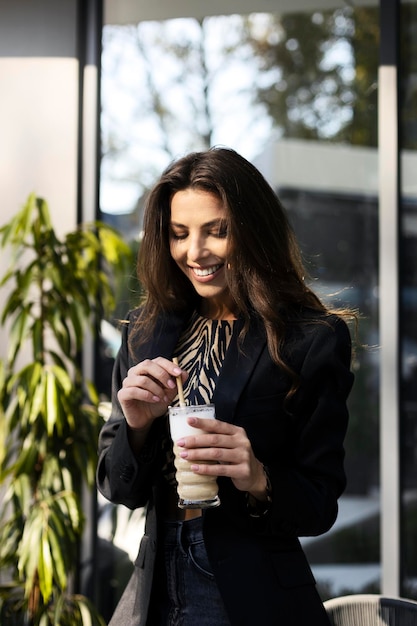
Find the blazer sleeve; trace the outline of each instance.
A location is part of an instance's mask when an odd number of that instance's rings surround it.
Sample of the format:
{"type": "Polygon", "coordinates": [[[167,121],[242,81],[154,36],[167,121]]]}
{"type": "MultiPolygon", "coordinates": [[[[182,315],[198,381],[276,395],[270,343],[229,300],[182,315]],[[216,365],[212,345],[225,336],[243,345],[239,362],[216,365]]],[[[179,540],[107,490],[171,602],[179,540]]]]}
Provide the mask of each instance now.
{"type": "Polygon", "coordinates": [[[148,435],[146,442],[139,455],[133,453],[128,440],[128,427],[120,404],[117,398],[118,391],[121,387],[128,370],[135,362],[129,354],[128,342],[129,328],[129,322],[123,327],[122,338],[122,343],[113,368],[112,389],[112,414],[100,431],[98,446],[98,463],[96,475],[97,487],[104,497],[116,504],[122,504],[132,509],[145,506],[151,494],[152,482],[161,447],[158,443],[161,439],[162,431],[165,426],[163,418],[155,420],[148,435]]]}
{"type": "Polygon", "coordinates": [[[272,511],[265,521],[271,533],[281,532],[296,536],[316,536],[329,530],[336,520],[338,509],[337,501],[347,485],[344,469],[344,443],[348,422],[347,398],[353,383],[353,375],[350,370],[351,352],[351,343],[349,331],[345,323],[338,318],[332,317],[328,323],[314,324],[307,329],[307,349],[299,364],[300,385],[292,404],[293,438],[284,457],[271,461],[269,466],[273,493],[272,511]]]}

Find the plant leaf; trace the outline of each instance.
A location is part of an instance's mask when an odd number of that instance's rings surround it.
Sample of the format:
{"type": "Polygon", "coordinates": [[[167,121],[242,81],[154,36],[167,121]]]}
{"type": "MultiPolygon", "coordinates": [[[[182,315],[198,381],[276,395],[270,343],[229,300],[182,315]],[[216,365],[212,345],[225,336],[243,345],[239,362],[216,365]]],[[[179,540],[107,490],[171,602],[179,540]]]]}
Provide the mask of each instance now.
{"type": "Polygon", "coordinates": [[[30,320],[28,307],[24,307],[19,312],[14,319],[9,336],[8,359],[9,363],[13,364],[16,358],[17,353],[22,343],[24,343],[27,334],[28,324],[30,320]]]}
{"type": "Polygon", "coordinates": [[[46,528],[44,528],[41,537],[41,545],[39,555],[38,573],[39,577],[39,587],[45,604],[47,604],[52,594],[53,586],[53,570],[51,548],[48,539],[48,532],[46,528]]]}
{"type": "Polygon", "coordinates": [[[45,422],[48,436],[52,436],[55,426],[59,432],[62,432],[61,416],[59,411],[58,394],[56,379],[52,371],[48,370],[46,372],[45,399],[45,422]]]}

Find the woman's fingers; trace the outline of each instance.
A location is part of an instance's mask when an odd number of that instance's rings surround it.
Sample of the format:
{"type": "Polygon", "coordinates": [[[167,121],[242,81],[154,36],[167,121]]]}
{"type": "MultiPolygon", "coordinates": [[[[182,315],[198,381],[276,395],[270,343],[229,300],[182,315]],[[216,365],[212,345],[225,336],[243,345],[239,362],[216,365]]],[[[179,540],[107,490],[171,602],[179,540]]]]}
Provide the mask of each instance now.
{"type": "Polygon", "coordinates": [[[173,391],[177,389],[176,377],[182,374],[184,379],[187,374],[169,360],[159,356],[156,360],[146,360],[129,369],[128,374],[123,383],[123,387],[135,387],[149,392],[156,396],[160,397],[167,390],[173,391]]]}
{"type": "Polygon", "coordinates": [[[138,391],[132,393],[132,397],[136,397],[140,400],[150,402],[167,401],[173,399],[177,392],[177,388],[176,377],[180,375],[185,382],[187,374],[171,361],[162,357],[158,357],[152,360],[148,359],[140,363],[129,369],[127,376],[123,382],[123,389],[133,388],[138,391]]]}
{"type": "Polygon", "coordinates": [[[218,420],[190,417],[187,421],[192,426],[204,432],[184,437],[176,443],[180,446],[188,449],[209,448],[216,449],[245,450],[249,450],[251,447],[245,431],[243,428],[218,420]]]}
{"type": "Polygon", "coordinates": [[[204,434],[198,433],[194,436],[187,436],[176,442],[181,449],[180,456],[189,462],[193,471],[200,474],[230,477],[238,489],[244,491],[250,491],[254,483],[258,481],[259,475],[259,462],[254,455],[251,445],[244,429],[234,425],[215,420],[207,420],[192,417],[188,420],[190,424],[200,429],[205,430],[204,434]]]}
{"type": "Polygon", "coordinates": [[[167,391],[175,389],[169,385],[164,385],[159,381],[144,375],[130,375],[123,381],[122,390],[125,396],[148,402],[167,400],[167,391]]]}
{"type": "Polygon", "coordinates": [[[187,380],[188,374],[171,361],[163,357],[158,357],[154,359],[147,359],[130,368],[117,396],[129,425],[134,428],[159,416],[165,413],[168,406],[173,400],[177,394],[177,386],[176,377],[180,375],[183,381],[187,380]]]}
{"type": "MultiPolygon", "coordinates": [[[[202,462],[206,461],[213,462],[227,466],[232,465],[250,465],[251,451],[247,445],[241,446],[231,447],[230,442],[226,442],[224,446],[219,447],[210,445],[210,441],[200,440],[201,445],[194,447],[182,447],[181,442],[177,442],[180,448],[184,448],[180,451],[180,456],[190,462],[202,462]]],[[[233,468],[222,471],[223,475],[231,475],[233,468]]],[[[194,445],[198,443],[196,441],[194,445]]]]}

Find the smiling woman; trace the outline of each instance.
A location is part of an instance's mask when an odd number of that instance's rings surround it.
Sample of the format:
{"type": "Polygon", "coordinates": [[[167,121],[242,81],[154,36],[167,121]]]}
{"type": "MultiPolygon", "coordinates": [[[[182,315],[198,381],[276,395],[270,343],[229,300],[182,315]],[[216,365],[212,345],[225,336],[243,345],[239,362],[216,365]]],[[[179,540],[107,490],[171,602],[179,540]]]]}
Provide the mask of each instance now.
{"type": "Polygon", "coordinates": [[[147,504],[147,522],[134,574],[111,621],[111,626],[182,626],[287,625],[330,626],[298,537],[324,534],[333,524],[337,515],[337,501],[345,486],[343,442],[348,420],[346,400],[352,385],[349,330],[340,315],[332,313],[306,284],[298,246],[280,201],[256,167],[231,149],[217,148],[190,154],[169,165],[149,195],[145,209],[143,237],[138,264],[139,278],[147,290],[143,304],[129,314],[113,376],[112,414],[101,433],[97,480],[103,496],[134,509],[147,504]],[[206,475],[218,479],[220,505],[213,509],[183,509],[177,505],[174,453],[187,465],[190,483],[206,475]],[[177,384],[184,388],[183,398],[189,405],[214,404],[216,419],[189,416],[187,435],[171,442],[167,413],[180,402],[177,384]]]}
{"type": "Polygon", "coordinates": [[[188,277],[196,292],[202,299],[200,313],[207,317],[214,319],[218,318],[227,319],[236,317],[236,306],[229,294],[226,280],[228,245],[226,222],[226,211],[219,197],[212,193],[200,190],[186,189],[175,193],[171,202],[170,251],[173,259],[184,274],[188,277]]]}

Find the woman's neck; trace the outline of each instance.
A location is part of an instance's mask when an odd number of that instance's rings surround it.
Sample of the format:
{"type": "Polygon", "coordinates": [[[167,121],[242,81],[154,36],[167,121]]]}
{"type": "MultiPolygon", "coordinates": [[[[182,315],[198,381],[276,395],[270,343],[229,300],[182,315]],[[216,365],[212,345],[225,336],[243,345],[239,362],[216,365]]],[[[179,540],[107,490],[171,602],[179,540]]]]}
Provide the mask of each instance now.
{"type": "Polygon", "coordinates": [[[201,299],[200,304],[198,311],[201,316],[208,319],[219,320],[233,320],[237,319],[237,310],[236,306],[232,306],[232,303],[228,303],[224,301],[214,301],[206,299],[201,299]]]}

